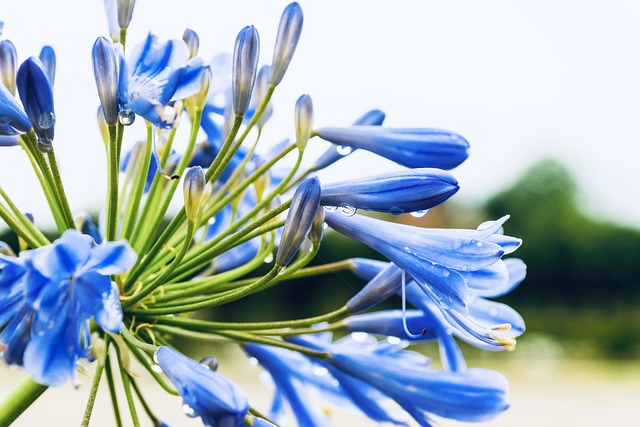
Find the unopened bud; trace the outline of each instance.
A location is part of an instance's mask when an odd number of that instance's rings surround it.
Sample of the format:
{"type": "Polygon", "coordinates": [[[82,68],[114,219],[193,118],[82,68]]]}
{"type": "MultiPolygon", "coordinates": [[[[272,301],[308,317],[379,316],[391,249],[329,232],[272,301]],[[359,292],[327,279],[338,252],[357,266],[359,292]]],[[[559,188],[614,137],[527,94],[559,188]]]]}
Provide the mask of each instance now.
{"type": "Polygon", "coordinates": [[[54,51],[51,46],[46,45],[42,48],[40,53],[39,58],[44,68],[49,79],[50,83],[53,88],[54,85],[55,78],[56,72],[56,56],[54,51]]]}
{"type": "Polygon", "coordinates": [[[321,191],[320,182],[316,176],[302,181],[297,188],[293,196],[291,205],[285,223],[281,239],[276,258],[276,265],[284,267],[289,264],[309,233],[313,222],[320,205],[320,199],[321,191]]]}
{"type": "Polygon", "coordinates": [[[372,307],[385,300],[396,293],[402,287],[402,281],[403,271],[394,264],[390,263],[385,269],[381,271],[359,292],[347,302],[346,306],[350,313],[359,313],[372,307]]]}
{"type": "Polygon", "coordinates": [[[11,41],[7,40],[0,41],[0,81],[15,97],[16,91],[16,81],[17,53],[15,47],[11,41]]]}
{"type": "Polygon", "coordinates": [[[305,149],[307,143],[311,136],[313,125],[313,106],[311,98],[309,95],[303,95],[297,99],[295,110],[295,120],[296,144],[301,151],[305,149]]]}
{"type": "Polygon", "coordinates": [[[238,116],[243,116],[248,109],[256,77],[259,54],[259,38],[258,33],[254,26],[248,26],[243,28],[237,36],[234,48],[232,74],[233,102],[234,113],[238,116]]]}
{"type": "Polygon", "coordinates": [[[133,10],[135,6],[135,0],[117,0],[117,13],[118,23],[121,29],[127,29],[129,25],[132,18],[133,10]]]}
{"type": "Polygon", "coordinates": [[[309,233],[309,239],[312,244],[316,245],[320,243],[322,239],[323,233],[325,226],[324,222],[325,216],[325,209],[318,209],[317,213],[313,220],[310,232],[309,233]]]}
{"type": "MultiPolygon", "coordinates": [[[[267,65],[265,65],[260,68],[256,79],[255,90],[255,100],[256,108],[262,104],[266,97],[268,92],[269,85],[270,71],[270,67],[267,65]]],[[[258,126],[262,128],[268,119],[271,113],[272,108],[270,102],[269,102],[260,116],[257,121],[258,126]]]]}
{"type": "Polygon", "coordinates": [[[110,40],[104,37],[99,37],[94,43],[92,51],[92,60],[95,80],[105,120],[108,125],[114,125],[117,123],[119,110],[117,99],[118,93],[118,54],[110,40]]]}
{"type": "Polygon", "coordinates": [[[191,221],[196,220],[200,213],[205,190],[206,180],[204,171],[199,165],[188,169],[184,176],[183,189],[186,217],[191,221]]]}
{"type": "Polygon", "coordinates": [[[283,12],[278,29],[271,68],[270,84],[274,85],[278,85],[281,81],[291,61],[301,34],[303,22],[303,17],[302,10],[298,3],[295,2],[288,5],[283,12]]]}
{"type": "Polygon", "coordinates": [[[194,30],[187,28],[183,34],[183,40],[186,44],[189,50],[190,54],[189,59],[197,56],[199,48],[199,36],[194,30]]]}

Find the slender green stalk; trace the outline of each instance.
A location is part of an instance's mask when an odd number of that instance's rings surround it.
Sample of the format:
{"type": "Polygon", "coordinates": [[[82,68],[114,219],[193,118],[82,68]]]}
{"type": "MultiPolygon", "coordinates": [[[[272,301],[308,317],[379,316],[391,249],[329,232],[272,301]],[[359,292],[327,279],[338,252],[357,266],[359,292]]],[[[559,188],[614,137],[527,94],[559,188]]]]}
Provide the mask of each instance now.
{"type": "Polygon", "coordinates": [[[125,370],[121,360],[121,356],[117,348],[118,358],[118,364],[120,368],[120,372],[123,385],[127,402],[131,416],[134,427],[140,427],[139,419],[137,413],[133,396],[131,391],[130,378],[129,374],[125,370]]]}
{"type": "Polygon", "coordinates": [[[136,394],[145,411],[152,422],[154,426],[159,424],[159,420],[154,414],[144,397],[136,381],[132,377],[131,383],[136,394]]]}
{"type": "Polygon", "coordinates": [[[144,351],[151,353],[155,353],[157,347],[151,344],[148,344],[139,340],[125,327],[120,333],[120,334],[125,340],[128,344],[144,351]]]}
{"type": "Polygon", "coordinates": [[[6,397],[4,401],[0,405],[0,426],[8,426],[14,422],[22,413],[42,395],[48,388],[47,386],[39,384],[29,377],[22,382],[10,395],[6,397]]]}
{"type": "Polygon", "coordinates": [[[216,180],[220,175],[228,162],[227,155],[232,156],[238,149],[230,151],[233,141],[239,130],[243,120],[243,116],[236,115],[230,132],[212,163],[208,168],[205,176],[207,183],[216,180]]]}
{"type": "Polygon", "coordinates": [[[106,231],[106,238],[109,242],[115,240],[117,225],[118,188],[119,168],[119,164],[117,142],[117,130],[115,125],[109,125],[109,145],[108,168],[108,195],[106,221],[107,226],[106,231]]]}
{"type": "Polygon", "coordinates": [[[81,427],[88,427],[93,409],[96,397],[103,371],[105,366],[104,363],[98,362],[92,383],[87,403],[81,424],[81,427]]]}
{"type": "Polygon", "coordinates": [[[5,222],[19,237],[23,238],[30,247],[35,248],[42,246],[38,239],[31,234],[28,230],[13,217],[9,211],[5,206],[0,203],[0,216],[5,222]]]}
{"type": "Polygon", "coordinates": [[[109,355],[107,353],[107,357],[105,363],[105,371],[107,380],[115,419],[117,427],[123,427],[115,386],[111,362],[109,355]]]}
{"type": "Polygon", "coordinates": [[[36,240],[42,245],[46,245],[50,243],[50,242],[42,232],[36,227],[33,224],[20,210],[13,202],[8,196],[4,190],[0,186],[0,196],[5,200],[17,221],[33,236],[34,240],[36,240]]]}
{"type": "Polygon", "coordinates": [[[75,229],[75,224],[73,219],[73,215],[71,211],[64,187],[56,160],[54,147],[53,146],[47,154],[56,189],[60,199],[61,209],[68,229],[75,229]]]}

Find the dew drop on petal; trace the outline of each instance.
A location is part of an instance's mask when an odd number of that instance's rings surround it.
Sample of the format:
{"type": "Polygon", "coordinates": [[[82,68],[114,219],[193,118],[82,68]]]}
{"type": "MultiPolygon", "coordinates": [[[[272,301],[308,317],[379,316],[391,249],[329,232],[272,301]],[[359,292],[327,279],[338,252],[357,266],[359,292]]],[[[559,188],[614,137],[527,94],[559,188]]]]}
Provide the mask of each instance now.
{"type": "Polygon", "coordinates": [[[328,224],[326,222],[322,224],[322,229],[325,230],[328,228],[328,224]]]}
{"type": "Polygon", "coordinates": [[[154,351],[153,357],[153,361],[157,364],[159,363],[157,354],[157,350],[155,353],[154,351]]]}
{"type": "Polygon", "coordinates": [[[346,216],[350,217],[356,214],[357,213],[357,209],[353,207],[346,205],[341,205],[340,208],[341,213],[345,215],[346,216]]]}
{"type": "Polygon", "coordinates": [[[257,359],[253,357],[249,358],[249,363],[253,366],[258,366],[259,363],[257,359]]]}
{"type": "Polygon", "coordinates": [[[37,122],[38,126],[43,129],[48,129],[52,127],[54,125],[55,121],[55,117],[53,113],[51,112],[46,112],[48,113],[44,113],[38,117],[37,122]]]}
{"type": "Polygon", "coordinates": [[[425,216],[430,211],[428,209],[424,210],[414,211],[410,213],[411,216],[417,218],[421,218],[425,216]]]}
{"type": "Polygon", "coordinates": [[[483,243],[479,241],[476,243],[477,248],[478,247],[482,247],[483,245],[483,243]]]}
{"type": "Polygon", "coordinates": [[[197,416],[195,410],[187,404],[185,402],[182,406],[182,411],[187,417],[194,418],[197,416]]]}
{"type": "Polygon", "coordinates": [[[278,271],[278,275],[282,275],[286,272],[286,268],[282,268],[278,271]]]}
{"type": "Polygon", "coordinates": [[[36,143],[36,146],[39,151],[43,153],[47,153],[51,151],[53,147],[52,145],[52,141],[48,139],[44,138],[39,138],[36,143]]]}
{"type": "Polygon", "coordinates": [[[208,356],[201,359],[200,364],[205,367],[211,370],[212,371],[217,371],[217,370],[219,366],[219,362],[217,358],[212,356],[208,356]]]}
{"type": "Polygon", "coordinates": [[[336,152],[342,156],[346,156],[352,153],[353,149],[352,147],[343,145],[340,145],[336,147],[336,152]]]}
{"type": "Polygon", "coordinates": [[[274,258],[272,253],[269,253],[264,259],[264,263],[268,264],[272,262],[273,262],[274,258]]]}
{"type": "Polygon", "coordinates": [[[443,276],[445,277],[449,277],[451,273],[450,272],[449,270],[444,270],[442,273],[443,276]]]}
{"type": "Polygon", "coordinates": [[[386,340],[389,344],[393,345],[397,345],[401,343],[403,341],[399,338],[394,336],[388,336],[386,340]]]}
{"type": "Polygon", "coordinates": [[[351,334],[351,338],[356,342],[360,342],[361,343],[367,341],[369,337],[369,334],[365,332],[354,332],[351,334]]]}
{"type": "Polygon", "coordinates": [[[324,367],[318,366],[314,366],[312,370],[313,374],[320,377],[328,374],[328,369],[324,367]]]}
{"type": "Polygon", "coordinates": [[[334,212],[339,208],[336,206],[324,206],[324,209],[329,212],[334,212]]]}
{"type": "Polygon", "coordinates": [[[339,381],[337,379],[333,379],[332,382],[331,382],[334,387],[339,387],[340,385],[339,381]]]}
{"type": "Polygon", "coordinates": [[[163,372],[162,368],[157,364],[153,364],[151,368],[152,368],[153,371],[159,374],[162,374],[163,372]]]}
{"type": "Polygon", "coordinates": [[[128,109],[124,109],[124,110],[119,111],[118,116],[119,121],[122,125],[127,126],[128,126],[134,123],[135,119],[135,114],[132,110],[128,109]]]}

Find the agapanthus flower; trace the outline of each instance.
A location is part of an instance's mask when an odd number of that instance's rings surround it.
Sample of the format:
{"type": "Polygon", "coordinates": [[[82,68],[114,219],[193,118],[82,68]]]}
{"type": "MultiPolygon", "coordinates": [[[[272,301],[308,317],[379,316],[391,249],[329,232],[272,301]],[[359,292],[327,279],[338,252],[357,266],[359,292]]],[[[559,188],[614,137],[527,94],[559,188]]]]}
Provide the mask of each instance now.
{"type": "Polygon", "coordinates": [[[201,417],[204,424],[211,427],[218,426],[238,427],[242,425],[244,418],[248,411],[249,407],[245,394],[239,386],[223,376],[189,358],[169,347],[163,346],[157,350],[155,358],[162,370],[172,382],[188,407],[193,411],[193,415],[201,417]]]}
{"type": "Polygon", "coordinates": [[[123,326],[118,289],[108,276],[127,270],[135,261],[136,255],[126,242],[110,242],[95,246],[93,238],[73,230],[68,230],[52,244],[35,249],[21,252],[19,258],[11,258],[0,254],[0,263],[3,269],[0,299],[4,308],[1,324],[7,324],[0,336],[0,340],[7,348],[4,356],[7,363],[21,364],[38,383],[57,386],[75,377],[75,370],[77,359],[89,357],[89,319],[93,318],[98,325],[108,332],[119,332],[123,326]]]}
{"type": "Polygon", "coordinates": [[[17,74],[17,86],[24,108],[38,138],[41,149],[45,150],[49,147],[54,137],[55,121],[56,120],[54,106],[52,86],[46,71],[39,59],[32,57],[22,63],[17,74]]]}
{"type": "Polygon", "coordinates": [[[160,43],[155,35],[149,34],[145,42],[134,48],[126,64],[121,60],[120,77],[118,92],[119,103],[121,109],[130,110],[153,124],[162,128],[172,128],[178,117],[176,112],[172,107],[166,108],[170,102],[181,100],[197,93],[200,89],[202,77],[205,71],[205,67],[200,57],[189,59],[189,50],[184,41],[175,39],[160,43]]]}
{"type": "Polygon", "coordinates": [[[15,98],[4,85],[0,83],[0,135],[6,136],[10,136],[29,131],[32,127],[31,123],[25,111],[15,98]]]}
{"type": "Polygon", "coordinates": [[[430,368],[428,359],[416,353],[403,350],[402,344],[392,344],[388,342],[370,343],[352,340],[348,337],[335,343],[328,343],[308,337],[295,337],[292,341],[319,350],[329,352],[328,365],[332,367],[331,372],[340,372],[358,379],[376,388],[397,403],[415,419],[421,426],[431,426],[435,417],[446,418],[461,421],[486,421],[494,418],[509,407],[505,397],[508,386],[505,378],[499,373],[483,369],[472,369],[461,371],[438,371],[430,368]]]}
{"type": "Polygon", "coordinates": [[[320,128],[314,133],[321,138],[338,145],[370,151],[409,168],[420,168],[429,167],[443,169],[451,169],[461,164],[468,156],[469,143],[461,136],[452,132],[436,129],[399,129],[376,126],[353,126],[344,128],[320,128]]]}
{"type": "Polygon", "coordinates": [[[323,185],[322,192],[321,204],[332,206],[348,206],[353,208],[397,214],[424,211],[442,203],[455,194],[459,188],[457,180],[450,174],[442,170],[430,168],[422,168],[420,169],[413,169],[323,185]]]}

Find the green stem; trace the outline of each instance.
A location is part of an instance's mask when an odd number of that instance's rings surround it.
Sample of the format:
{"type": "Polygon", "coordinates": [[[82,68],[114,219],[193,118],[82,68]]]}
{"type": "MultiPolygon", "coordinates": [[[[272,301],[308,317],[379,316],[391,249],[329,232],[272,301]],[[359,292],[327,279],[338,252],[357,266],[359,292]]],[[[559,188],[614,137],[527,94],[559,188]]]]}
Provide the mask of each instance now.
{"type": "Polygon", "coordinates": [[[133,396],[131,391],[130,380],[129,374],[125,370],[122,364],[120,357],[119,349],[117,349],[118,353],[118,358],[120,370],[121,377],[124,388],[125,394],[130,412],[132,420],[134,427],[140,427],[139,419],[137,413],[133,399],[133,396]]]}
{"type": "Polygon", "coordinates": [[[5,206],[0,203],[0,216],[11,229],[19,236],[25,240],[28,245],[32,248],[37,248],[43,245],[34,237],[30,234],[28,230],[23,227],[11,214],[5,206]]]}
{"type": "Polygon", "coordinates": [[[22,382],[0,405],[0,426],[8,426],[14,421],[32,404],[49,388],[47,386],[36,383],[33,379],[29,377],[22,382]]]}
{"type": "Polygon", "coordinates": [[[42,232],[37,228],[33,224],[17,207],[0,186],[0,196],[5,200],[13,214],[19,223],[31,234],[34,239],[40,243],[40,245],[46,245],[50,243],[50,242],[42,232]]]}
{"type": "Polygon", "coordinates": [[[152,422],[154,426],[159,424],[159,420],[154,414],[144,397],[136,381],[132,377],[131,383],[136,394],[145,411],[152,422]]]}
{"type": "Polygon", "coordinates": [[[117,427],[121,427],[123,426],[117,397],[114,380],[112,368],[110,359],[108,353],[105,363],[105,371],[109,389],[115,419],[117,427]]]}
{"type": "Polygon", "coordinates": [[[108,168],[108,195],[106,221],[107,226],[106,231],[106,238],[109,242],[115,240],[117,224],[118,189],[119,167],[117,143],[117,130],[115,125],[109,125],[109,145],[108,168]]]}
{"type": "Polygon", "coordinates": [[[48,153],[48,157],[50,166],[57,192],[60,198],[61,208],[68,229],[75,229],[75,225],[73,217],[62,181],[57,162],[55,155],[55,151],[53,147],[48,153]]]}
{"type": "Polygon", "coordinates": [[[92,413],[97,393],[104,368],[104,363],[98,362],[92,383],[88,400],[83,417],[81,424],[81,427],[88,427],[92,413]]]}

